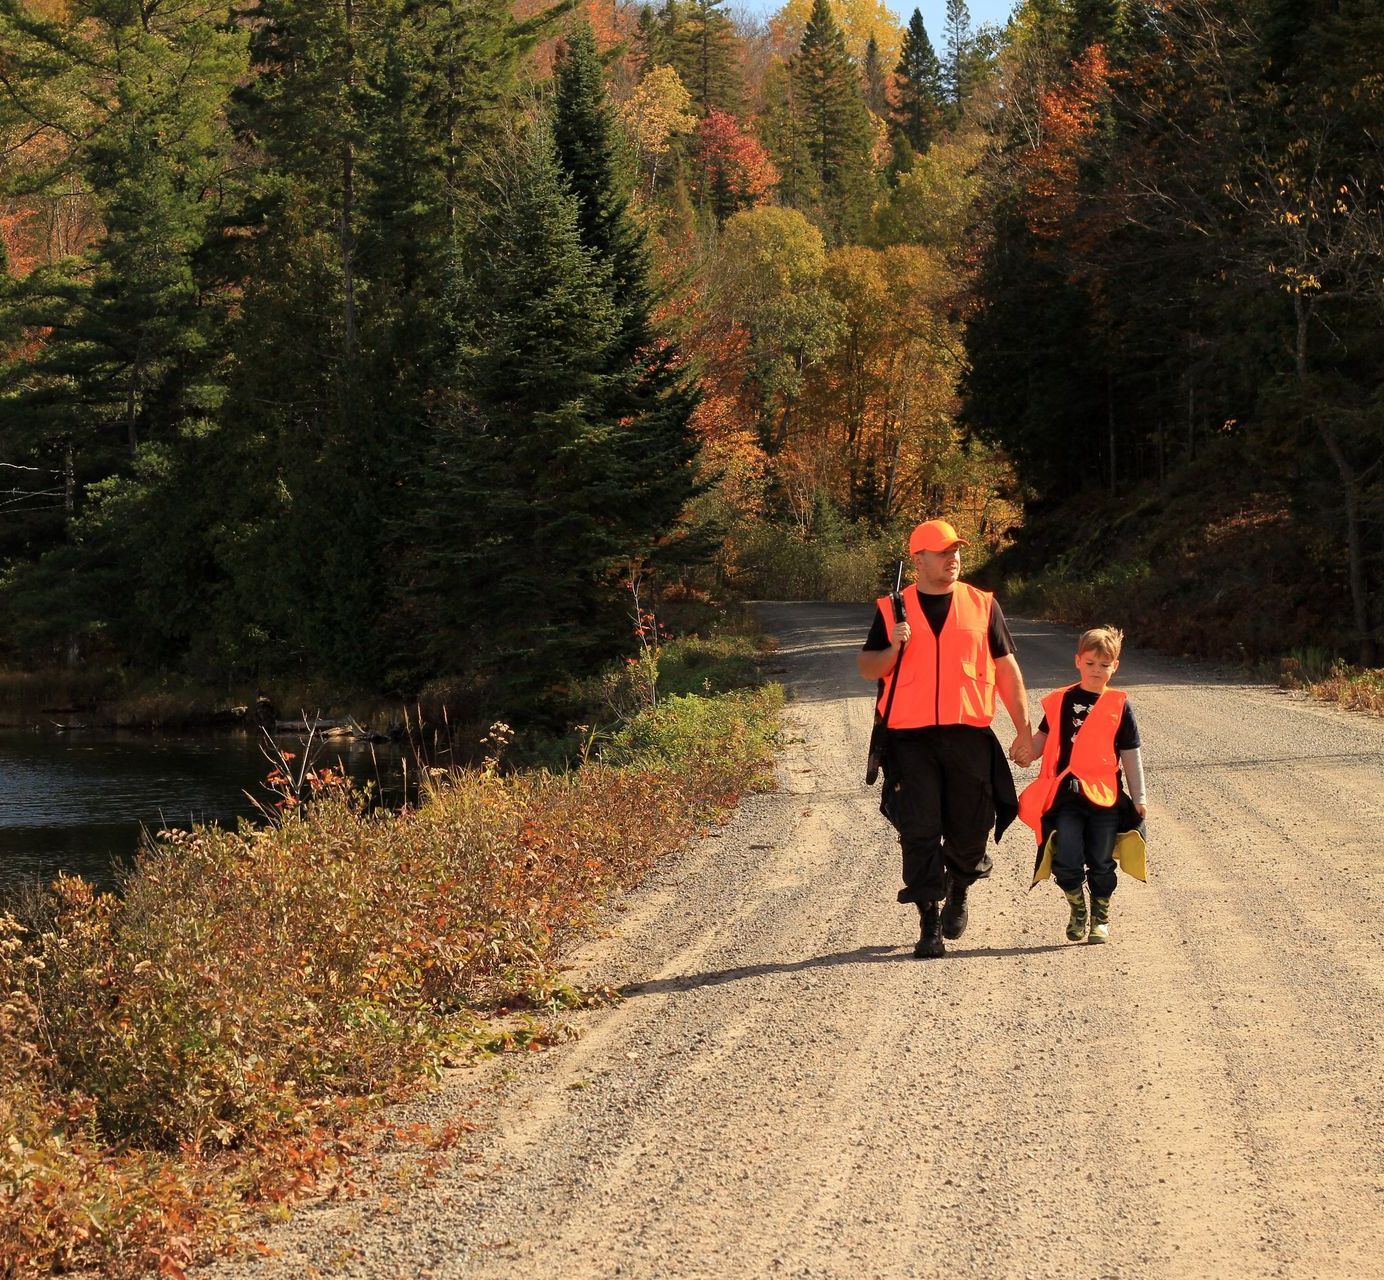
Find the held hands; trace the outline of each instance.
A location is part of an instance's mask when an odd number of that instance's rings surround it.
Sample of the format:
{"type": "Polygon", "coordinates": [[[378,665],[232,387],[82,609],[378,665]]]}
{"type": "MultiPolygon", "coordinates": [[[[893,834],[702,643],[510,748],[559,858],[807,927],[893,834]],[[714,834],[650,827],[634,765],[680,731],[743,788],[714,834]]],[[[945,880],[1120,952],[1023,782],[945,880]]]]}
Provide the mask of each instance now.
{"type": "Polygon", "coordinates": [[[1035,753],[1032,735],[1031,731],[1020,731],[1015,737],[1008,751],[1009,758],[1020,768],[1027,768],[1035,758],[1035,753]]]}

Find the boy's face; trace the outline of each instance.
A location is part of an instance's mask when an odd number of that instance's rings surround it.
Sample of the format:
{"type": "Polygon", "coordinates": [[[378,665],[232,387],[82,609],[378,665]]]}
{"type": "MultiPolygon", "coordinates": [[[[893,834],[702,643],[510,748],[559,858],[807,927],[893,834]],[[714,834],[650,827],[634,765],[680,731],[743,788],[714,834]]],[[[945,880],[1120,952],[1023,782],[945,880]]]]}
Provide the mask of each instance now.
{"type": "Polygon", "coordinates": [[[1075,665],[1079,674],[1082,688],[1089,692],[1103,692],[1119,665],[1118,659],[1106,657],[1097,650],[1086,650],[1078,654],[1075,659],[1075,665]]]}

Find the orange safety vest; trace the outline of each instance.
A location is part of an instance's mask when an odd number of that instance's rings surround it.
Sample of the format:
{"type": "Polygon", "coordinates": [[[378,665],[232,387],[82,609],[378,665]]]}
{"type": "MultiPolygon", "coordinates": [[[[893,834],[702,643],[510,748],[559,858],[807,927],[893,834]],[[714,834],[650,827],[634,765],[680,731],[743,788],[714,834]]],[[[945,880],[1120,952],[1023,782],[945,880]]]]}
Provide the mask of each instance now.
{"type": "Polygon", "coordinates": [[[1032,828],[1042,844],[1042,820],[1056,799],[1060,785],[1067,776],[1076,776],[1086,797],[1092,804],[1106,808],[1113,807],[1119,798],[1118,754],[1115,747],[1115,739],[1127,699],[1123,691],[1107,688],[1096,701],[1073,739],[1067,768],[1059,776],[1057,768],[1061,745],[1061,715],[1063,696],[1078,685],[1074,684],[1050,693],[1041,702],[1049,727],[1038,777],[1026,787],[1019,799],[1019,818],[1032,828]]]}
{"type": "MultiPolygon", "coordinates": [[[[988,645],[993,596],[959,581],[952,592],[952,604],[940,634],[935,636],[921,608],[916,584],[901,592],[912,636],[897,667],[884,677],[876,709],[883,717],[894,678],[900,682],[889,712],[889,729],[902,729],[949,725],[990,726],[995,711],[995,664],[988,645]]],[[[877,601],[891,644],[895,624],[891,598],[886,596],[877,601]]]]}

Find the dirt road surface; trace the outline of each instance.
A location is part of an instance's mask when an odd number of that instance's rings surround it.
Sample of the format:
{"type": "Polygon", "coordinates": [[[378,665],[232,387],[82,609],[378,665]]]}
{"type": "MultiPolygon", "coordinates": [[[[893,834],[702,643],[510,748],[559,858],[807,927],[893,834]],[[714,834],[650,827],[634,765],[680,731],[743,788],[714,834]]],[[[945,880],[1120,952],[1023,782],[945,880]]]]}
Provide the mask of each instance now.
{"type": "MultiPolygon", "coordinates": [[[[574,979],[622,987],[623,1002],[577,1016],[582,1038],[551,1051],[463,1072],[416,1110],[419,1119],[463,1112],[481,1125],[430,1184],[307,1211],[264,1238],[278,1256],[217,1265],[215,1276],[736,1278],[747,1277],[1384,1277],[1384,1111],[1380,1083],[1384,958],[1384,723],[1130,649],[1119,674],[1141,721],[1150,786],[1151,882],[1121,880],[1108,947],[1064,942],[1065,907],[1051,882],[1028,893],[1032,836],[1016,826],[997,850],[995,875],[974,891],[971,927],[942,960],[912,960],[917,913],[896,903],[898,850],[861,779],[872,700],[852,661],[870,619],[861,606],[763,605],[791,697],[778,793],[750,800],[722,831],[659,868],[575,957],[574,979]]],[[[1033,700],[1072,677],[1073,631],[1021,622],[1013,628],[1033,700]]]]}

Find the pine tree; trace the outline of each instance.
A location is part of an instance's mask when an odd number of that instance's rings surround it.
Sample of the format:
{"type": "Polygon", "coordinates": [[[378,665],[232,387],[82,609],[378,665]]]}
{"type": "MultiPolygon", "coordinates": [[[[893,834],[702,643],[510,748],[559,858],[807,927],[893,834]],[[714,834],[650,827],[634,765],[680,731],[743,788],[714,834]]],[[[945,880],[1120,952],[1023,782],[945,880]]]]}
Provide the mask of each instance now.
{"type": "Polygon", "coordinates": [[[392,511],[426,444],[428,410],[447,371],[438,366],[446,347],[442,286],[467,218],[463,197],[480,154],[497,138],[514,106],[517,66],[539,27],[513,21],[507,0],[447,0],[423,7],[392,0],[369,20],[329,0],[259,0],[254,31],[258,76],[241,96],[236,124],[265,157],[246,219],[255,229],[236,268],[246,284],[233,339],[241,357],[232,380],[225,451],[228,467],[253,457],[249,478],[218,516],[232,593],[243,602],[245,633],[257,635],[263,655],[365,683],[410,643],[388,617],[399,609],[393,564],[401,552],[392,511]]]}
{"type": "Polygon", "coordinates": [[[1092,44],[1101,44],[1112,55],[1116,55],[1122,17],[1120,0],[1072,0],[1068,42],[1070,58],[1076,59],[1092,44]]]}
{"type": "Polygon", "coordinates": [[[668,538],[684,505],[697,489],[692,462],[696,449],[691,419],[698,395],[677,368],[677,349],[653,330],[648,255],[642,232],[630,215],[628,191],[617,160],[614,132],[594,37],[583,24],[573,31],[558,65],[554,101],[554,133],[559,163],[576,201],[583,243],[608,270],[618,315],[611,342],[604,409],[610,430],[610,447],[601,474],[608,515],[630,558],[648,558],[668,538]]]}
{"type": "Polygon", "coordinates": [[[742,93],[736,58],[736,36],[732,19],[722,10],[726,0],[685,0],[681,5],[681,19],[672,42],[671,62],[676,68],[704,116],[712,107],[734,113],[739,110],[742,93]]]}
{"type": "Polygon", "coordinates": [[[973,40],[969,10],[964,0],[947,0],[944,24],[944,54],[941,64],[941,82],[944,96],[948,104],[953,123],[957,120],[970,93],[970,52],[973,40]]]}
{"type": "Polygon", "coordinates": [[[612,424],[606,413],[620,324],[609,262],[585,244],[580,210],[557,163],[552,136],[540,125],[496,166],[479,226],[462,263],[452,295],[460,341],[456,379],[461,394],[438,421],[434,453],[424,473],[419,536],[437,665],[530,697],[580,668],[610,642],[612,622],[606,578],[628,550],[607,505],[612,424]]]}
{"type": "MultiPolygon", "coordinates": [[[[94,556],[75,542],[93,489],[132,474],[143,451],[175,443],[184,425],[213,411],[219,402],[224,348],[219,325],[229,299],[206,269],[232,146],[224,115],[226,101],[247,67],[245,34],[224,26],[224,11],[196,4],[167,9],[79,2],[54,20],[42,17],[20,0],[1,0],[0,31],[8,90],[0,107],[0,135],[37,137],[49,163],[22,176],[40,188],[88,190],[101,222],[94,244],[65,261],[0,281],[0,350],[17,356],[0,370],[0,447],[9,461],[33,466],[57,480],[51,506],[30,529],[25,555],[39,559],[38,569],[15,568],[35,606],[36,620],[72,659],[79,630],[104,628],[132,606],[131,593],[96,581],[94,556]]],[[[140,565],[127,565],[128,581],[136,580],[140,565]]]]}
{"type": "Polygon", "coordinates": [[[904,35],[900,60],[895,72],[896,97],[897,103],[893,116],[895,127],[915,153],[925,153],[940,131],[943,106],[941,67],[926,30],[920,10],[915,9],[904,35]]]}
{"type": "Polygon", "coordinates": [[[816,0],[798,51],[792,60],[791,69],[805,141],[821,191],[821,217],[834,242],[858,239],[869,215],[874,184],[871,164],[872,130],[857,71],[847,52],[844,35],[833,15],[828,0],[816,0]]]}
{"type": "Polygon", "coordinates": [[[764,90],[765,107],[757,123],[759,137],[773,160],[779,174],[778,188],[779,200],[788,207],[801,210],[813,210],[819,207],[821,198],[820,179],[808,145],[808,121],[800,105],[799,87],[790,67],[775,61],[766,72],[764,90]]]}
{"type": "Polygon", "coordinates": [[[863,91],[867,107],[875,115],[882,118],[887,114],[889,107],[885,79],[885,75],[877,40],[872,32],[867,42],[864,61],[862,67],[863,91]]]}

